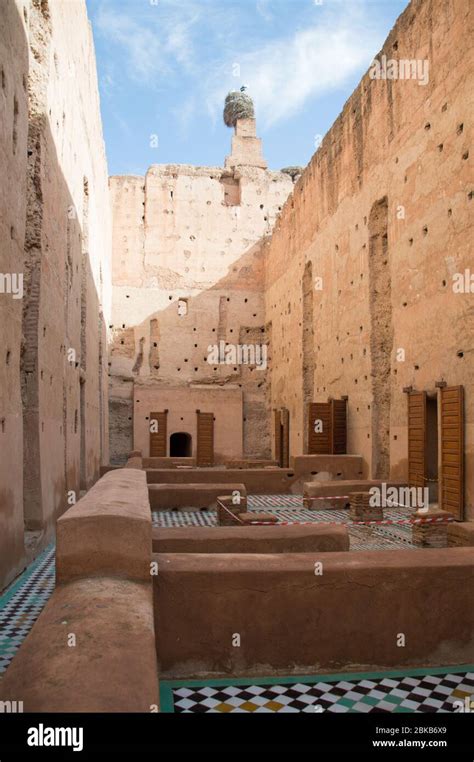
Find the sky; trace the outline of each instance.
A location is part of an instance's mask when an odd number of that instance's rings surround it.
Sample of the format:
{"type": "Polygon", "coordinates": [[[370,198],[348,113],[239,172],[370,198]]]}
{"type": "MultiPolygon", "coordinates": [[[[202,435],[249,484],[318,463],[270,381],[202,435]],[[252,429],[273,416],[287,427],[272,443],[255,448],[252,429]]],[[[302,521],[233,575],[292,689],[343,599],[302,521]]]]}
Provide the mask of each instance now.
{"type": "Polygon", "coordinates": [[[258,134],[263,140],[264,155],[271,170],[291,165],[305,166],[384,42],[395,21],[407,4],[407,0],[87,0],[95,43],[105,142],[110,174],[145,174],[151,164],[177,163],[220,167],[229,153],[232,131],[223,124],[222,112],[226,93],[245,85],[255,104],[258,134]]]}

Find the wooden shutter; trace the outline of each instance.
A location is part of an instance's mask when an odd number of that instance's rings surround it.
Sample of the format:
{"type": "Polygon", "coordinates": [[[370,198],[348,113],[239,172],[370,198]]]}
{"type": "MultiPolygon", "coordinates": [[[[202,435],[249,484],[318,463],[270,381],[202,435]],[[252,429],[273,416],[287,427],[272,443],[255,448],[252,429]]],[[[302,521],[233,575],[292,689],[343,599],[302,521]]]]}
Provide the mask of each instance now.
{"type": "Polygon", "coordinates": [[[331,454],[331,406],[329,402],[326,403],[310,403],[308,417],[308,454],[331,454]],[[322,432],[315,432],[315,425],[316,421],[322,421],[322,432]]]}
{"type": "Polygon", "coordinates": [[[459,520],[463,520],[464,507],[464,396],[462,386],[440,388],[441,440],[440,507],[444,510],[449,512],[459,520]]]}
{"type": "Polygon", "coordinates": [[[204,413],[197,410],[197,445],[196,462],[197,466],[212,466],[214,463],[214,413],[204,413]]]}
{"type": "Polygon", "coordinates": [[[283,464],[282,459],[282,447],[281,424],[281,414],[280,410],[274,410],[274,425],[275,447],[275,459],[281,468],[283,464]]]}
{"type": "Polygon", "coordinates": [[[156,432],[151,430],[150,431],[150,457],[167,457],[167,416],[168,410],[160,412],[151,412],[149,418],[150,430],[152,421],[157,421],[158,430],[156,432]]]}
{"type": "Polygon", "coordinates": [[[426,465],[426,392],[410,392],[408,395],[408,482],[410,486],[419,487],[425,487],[426,465]]]}
{"type": "Polygon", "coordinates": [[[346,454],[347,450],[347,409],[346,400],[338,400],[334,399],[330,401],[331,409],[331,443],[330,452],[333,454],[346,454]]]}
{"type": "Polygon", "coordinates": [[[287,408],[282,408],[281,412],[282,432],[282,445],[281,449],[282,455],[282,468],[289,468],[289,412],[287,408]]]}

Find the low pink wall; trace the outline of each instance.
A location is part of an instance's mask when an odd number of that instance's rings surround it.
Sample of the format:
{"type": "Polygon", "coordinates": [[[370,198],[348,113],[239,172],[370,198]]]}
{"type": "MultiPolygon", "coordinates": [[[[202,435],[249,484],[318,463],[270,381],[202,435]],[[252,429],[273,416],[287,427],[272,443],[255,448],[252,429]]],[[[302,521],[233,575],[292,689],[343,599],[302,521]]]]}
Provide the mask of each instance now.
{"type": "Polygon", "coordinates": [[[158,684],[153,615],[152,590],[150,584],[107,578],[79,580],[57,587],[0,683],[0,701],[23,700],[24,712],[151,712],[151,705],[158,705],[158,684]],[[76,637],[76,646],[70,646],[67,641],[71,634],[76,637]]]}
{"type": "Polygon", "coordinates": [[[110,471],[75,505],[57,521],[57,587],[0,683],[0,697],[2,701],[22,700],[26,712],[150,712],[159,702],[154,625],[151,565],[152,549],[151,517],[145,471],[130,468],[110,471]],[[75,636],[75,643],[69,643],[70,636],[75,636]]]}
{"type": "Polygon", "coordinates": [[[242,498],[246,496],[246,490],[245,485],[241,483],[227,484],[194,484],[152,484],[148,485],[148,491],[150,506],[152,510],[164,510],[177,507],[188,507],[201,508],[216,507],[217,498],[225,493],[239,492],[242,498]]]}
{"type": "Polygon", "coordinates": [[[58,582],[64,582],[79,578],[95,576],[119,576],[130,579],[149,581],[149,565],[151,549],[151,518],[145,472],[134,468],[111,471],[102,477],[75,506],[71,507],[57,522],[56,560],[56,577],[58,582]]]}
{"type": "Polygon", "coordinates": [[[189,470],[171,469],[147,469],[147,479],[149,484],[163,483],[168,484],[175,484],[198,483],[202,484],[213,483],[227,485],[235,483],[244,483],[248,493],[255,494],[265,494],[288,493],[292,484],[296,479],[294,472],[290,469],[212,469],[198,468],[189,470]]]}
{"type": "Polygon", "coordinates": [[[447,549],[289,554],[157,554],[160,573],[154,581],[155,615],[160,623],[157,629],[157,652],[162,674],[175,677],[191,677],[206,674],[238,675],[255,674],[312,674],[316,672],[464,663],[474,663],[474,560],[471,547],[447,549]],[[315,574],[315,562],[322,562],[322,575],[315,574]],[[233,647],[234,634],[240,635],[240,647],[233,647]],[[405,635],[405,647],[399,647],[400,634],[405,635]]]}
{"type": "Polygon", "coordinates": [[[311,526],[304,525],[296,526],[234,526],[153,528],[153,549],[155,553],[286,553],[349,551],[349,537],[347,527],[333,524],[319,524],[311,526]]]}

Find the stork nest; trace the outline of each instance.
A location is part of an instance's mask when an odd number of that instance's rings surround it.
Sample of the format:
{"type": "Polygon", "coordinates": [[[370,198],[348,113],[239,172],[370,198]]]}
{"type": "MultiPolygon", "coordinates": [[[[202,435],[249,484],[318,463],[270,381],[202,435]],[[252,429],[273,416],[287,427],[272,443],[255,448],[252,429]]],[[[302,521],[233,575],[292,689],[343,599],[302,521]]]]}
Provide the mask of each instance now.
{"type": "Polygon", "coordinates": [[[229,127],[235,127],[236,123],[238,119],[254,118],[254,105],[251,97],[244,92],[236,91],[230,91],[226,97],[223,115],[224,123],[229,127]]]}

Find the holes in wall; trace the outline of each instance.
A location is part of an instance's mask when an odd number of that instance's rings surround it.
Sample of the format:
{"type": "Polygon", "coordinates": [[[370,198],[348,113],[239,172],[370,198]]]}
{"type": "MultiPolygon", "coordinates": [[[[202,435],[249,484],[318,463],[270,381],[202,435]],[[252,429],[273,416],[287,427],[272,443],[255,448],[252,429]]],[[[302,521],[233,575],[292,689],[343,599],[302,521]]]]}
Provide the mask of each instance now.
{"type": "Polygon", "coordinates": [[[459,358],[463,358],[464,356],[464,352],[461,350],[457,352],[456,355],[459,358]]]}
{"type": "Polygon", "coordinates": [[[469,157],[469,151],[465,151],[462,156],[463,160],[467,160],[469,157]]]}
{"type": "Polygon", "coordinates": [[[444,145],[442,143],[437,146],[439,152],[441,153],[443,150],[444,149],[444,145]]]}
{"type": "Polygon", "coordinates": [[[16,154],[18,135],[18,122],[19,106],[18,99],[14,95],[13,108],[13,129],[12,136],[13,150],[13,154],[16,154]]]}
{"type": "Polygon", "coordinates": [[[178,314],[181,318],[182,317],[186,316],[188,313],[188,300],[186,299],[178,299],[178,314]]]}
{"type": "Polygon", "coordinates": [[[458,124],[456,131],[457,134],[459,135],[463,133],[463,129],[464,127],[463,123],[459,123],[461,124],[458,124]]]}
{"type": "Polygon", "coordinates": [[[423,234],[425,237],[428,233],[428,226],[425,225],[423,228],[423,234]]]}
{"type": "Polygon", "coordinates": [[[240,180],[235,178],[232,176],[222,176],[220,179],[220,183],[223,189],[223,205],[228,206],[239,206],[241,203],[241,191],[240,180]]]}

